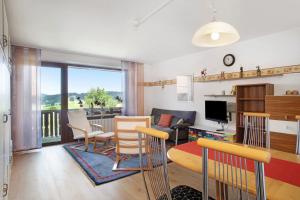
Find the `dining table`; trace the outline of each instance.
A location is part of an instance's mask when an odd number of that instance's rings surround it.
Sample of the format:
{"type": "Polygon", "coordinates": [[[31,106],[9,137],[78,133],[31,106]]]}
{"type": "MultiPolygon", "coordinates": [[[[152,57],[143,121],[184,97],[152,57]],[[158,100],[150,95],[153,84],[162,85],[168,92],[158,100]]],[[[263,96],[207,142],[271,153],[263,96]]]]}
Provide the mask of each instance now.
{"type": "MultiPolygon", "coordinates": [[[[290,200],[300,200],[300,156],[292,153],[289,153],[273,149],[264,149],[271,153],[271,159],[270,163],[264,163],[265,173],[265,184],[267,199],[290,200]]],[[[195,142],[190,142],[173,147],[168,150],[167,155],[169,159],[180,166],[201,174],[202,174],[202,158],[201,156],[202,152],[202,148],[195,142]]],[[[249,177],[248,180],[250,187],[254,188],[251,192],[255,195],[255,175],[254,171],[249,169],[247,173],[249,177]]],[[[215,178],[212,172],[214,170],[212,166],[209,166],[208,172],[208,177],[213,179],[215,178]]],[[[210,159],[209,157],[209,162],[214,162],[210,159]]]]}

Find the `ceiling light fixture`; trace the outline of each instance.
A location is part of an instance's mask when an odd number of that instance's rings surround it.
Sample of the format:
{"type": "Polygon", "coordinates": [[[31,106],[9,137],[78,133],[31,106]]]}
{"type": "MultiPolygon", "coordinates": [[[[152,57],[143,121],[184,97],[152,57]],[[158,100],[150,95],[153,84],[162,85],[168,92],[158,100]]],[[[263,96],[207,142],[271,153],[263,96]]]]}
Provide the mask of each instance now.
{"type": "Polygon", "coordinates": [[[175,0],[167,0],[164,2],[156,8],[154,9],[142,18],[140,19],[135,19],[133,22],[134,27],[138,27],[137,28],[139,27],[154,15],[167,6],[175,0]]]}
{"type": "Polygon", "coordinates": [[[199,28],[194,35],[192,40],[192,44],[196,46],[205,47],[215,47],[228,45],[238,41],[240,38],[240,36],[237,30],[231,25],[227,23],[219,21],[216,21],[216,9],[214,5],[213,0],[211,3],[211,7],[213,11],[213,18],[212,22],[205,25],[199,28]]]}

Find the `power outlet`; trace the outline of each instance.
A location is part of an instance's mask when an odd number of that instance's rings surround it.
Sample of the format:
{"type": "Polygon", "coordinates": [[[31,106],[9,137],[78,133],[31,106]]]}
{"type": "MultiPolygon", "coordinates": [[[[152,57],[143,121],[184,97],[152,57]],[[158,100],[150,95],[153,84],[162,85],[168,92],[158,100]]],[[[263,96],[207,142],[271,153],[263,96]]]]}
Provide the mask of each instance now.
{"type": "Polygon", "coordinates": [[[294,127],[289,125],[287,125],[286,128],[286,130],[289,130],[294,131],[294,127]]]}

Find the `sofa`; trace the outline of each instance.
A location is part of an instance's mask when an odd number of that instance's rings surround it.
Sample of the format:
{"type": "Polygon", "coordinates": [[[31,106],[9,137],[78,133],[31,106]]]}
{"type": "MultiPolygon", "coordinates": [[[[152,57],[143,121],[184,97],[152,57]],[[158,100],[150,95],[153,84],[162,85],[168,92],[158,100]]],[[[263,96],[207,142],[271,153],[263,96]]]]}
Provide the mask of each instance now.
{"type": "Polygon", "coordinates": [[[169,133],[169,140],[173,141],[177,145],[178,141],[181,140],[187,140],[188,138],[188,126],[190,126],[194,125],[196,115],[196,111],[189,111],[171,110],[155,108],[153,108],[151,114],[152,118],[152,122],[151,127],[156,129],[159,130],[169,133]],[[174,117],[172,117],[172,121],[169,127],[162,127],[158,125],[160,118],[161,114],[170,114],[174,117]],[[180,120],[180,123],[176,123],[179,122],[180,120]]]}

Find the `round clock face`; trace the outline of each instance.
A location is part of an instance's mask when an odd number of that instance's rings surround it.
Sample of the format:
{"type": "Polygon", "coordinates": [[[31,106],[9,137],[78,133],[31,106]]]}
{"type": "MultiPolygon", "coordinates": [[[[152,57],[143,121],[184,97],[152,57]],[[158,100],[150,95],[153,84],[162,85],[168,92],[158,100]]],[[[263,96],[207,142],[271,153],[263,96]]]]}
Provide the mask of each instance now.
{"type": "Polygon", "coordinates": [[[233,54],[228,54],[224,56],[223,61],[224,65],[227,66],[232,66],[234,64],[235,60],[235,58],[233,54]]]}

